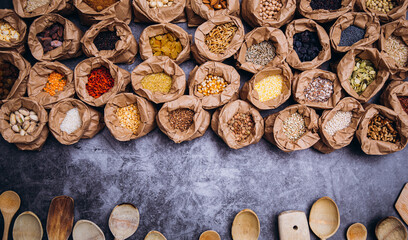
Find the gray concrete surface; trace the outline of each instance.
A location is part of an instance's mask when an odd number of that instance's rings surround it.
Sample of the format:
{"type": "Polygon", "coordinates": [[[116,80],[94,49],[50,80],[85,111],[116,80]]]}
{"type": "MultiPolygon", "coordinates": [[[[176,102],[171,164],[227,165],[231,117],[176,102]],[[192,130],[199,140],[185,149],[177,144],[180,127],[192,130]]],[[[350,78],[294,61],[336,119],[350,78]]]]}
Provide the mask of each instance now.
{"type": "MultiPolygon", "coordinates": [[[[114,239],[108,228],[108,217],[114,205],[129,201],[139,208],[141,219],[139,230],[129,239],[143,239],[149,230],[159,230],[170,240],[197,240],[201,232],[210,229],[217,230],[224,240],[231,239],[230,229],[235,214],[246,207],[258,213],[261,225],[261,240],[278,239],[277,217],[280,212],[293,209],[305,211],[308,216],[312,203],[322,196],[330,196],[338,204],[341,216],[340,230],[330,239],[344,239],[348,226],[357,221],[367,225],[370,239],[375,239],[374,230],[377,222],[387,216],[398,216],[393,206],[399,193],[407,179],[407,149],[387,156],[365,156],[356,140],[349,146],[326,156],[310,149],[291,153],[284,153],[264,140],[257,144],[238,150],[231,150],[209,129],[202,138],[176,145],[157,129],[141,139],[128,142],[117,142],[106,128],[93,139],[83,140],[71,146],[62,146],[50,135],[41,152],[20,152],[15,146],[0,139],[0,192],[11,189],[20,194],[23,203],[18,213],[29,210],[35,212],[42,221],[45,229],[48,208],[52,198],[59,195],[68,195],[75,199],[75,220],[86,219],[93,221],[101,227],[108,239],[114,239]]],[[[131,23],[132,30],[137,40],[144,25],[131,23]]],[[[187,75],[195,65],[192,60],[181,65],[187,75]]],[[[72,68],[85,57],[62,62],[72,68]]],[[[129,71],[141,62],[139,58],[133,65],[119,65],[129,71]]],[[[0,8],[11,7],[11,1],[1,0],[0,8]]],[[[242,83],[250,78],[250,74],[240,71],[242,83]]],[[[195,29],[180,25],[193,35],[195,29]]],[[[69,18],[79,25],[76,15],[69,18]]],[[[279,109],[293,103],[292,99],[279,109]]],[[[312,240],[317,238],[311,232],[312,240]]],[[[261,112],[265,116],[271,112],[261,112]]],[[[3,227],[0,219],[0,232],[3,227]]],[[[33,60],[28,54],[27,59],[33,60]]]]}

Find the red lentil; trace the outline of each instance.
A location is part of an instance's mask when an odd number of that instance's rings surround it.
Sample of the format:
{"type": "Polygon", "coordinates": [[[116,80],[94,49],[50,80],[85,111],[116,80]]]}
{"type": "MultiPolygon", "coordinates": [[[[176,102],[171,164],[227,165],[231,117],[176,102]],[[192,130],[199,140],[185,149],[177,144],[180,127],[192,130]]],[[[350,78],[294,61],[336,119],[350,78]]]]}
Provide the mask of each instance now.
{"type": "Polygon", "coordinates": [[[63,89],[66,84],[66,77],[62,74],[55,71],[48,76],[48,80],[45,87],[42,89],[46,92],[53,96],[55,95],[57,91],[63,91],[63,89]]]}
{"type": "Polygon", "coordinates": [[[88,77],[88,81],[86,84],[86,88],[89,94],[90,95],[95,98],[99,98],[102,95],[110,90],[114,85],[114,80],[110,73],[109,69],[103,66],[98,68],[93,69],[88,77]]]}

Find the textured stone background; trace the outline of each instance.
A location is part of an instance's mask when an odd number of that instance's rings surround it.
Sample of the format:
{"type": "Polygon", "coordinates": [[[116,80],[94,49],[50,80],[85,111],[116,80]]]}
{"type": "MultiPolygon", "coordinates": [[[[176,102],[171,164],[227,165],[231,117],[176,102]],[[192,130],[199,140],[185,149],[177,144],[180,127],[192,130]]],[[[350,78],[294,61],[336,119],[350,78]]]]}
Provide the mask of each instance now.
{"type": "MultiPolygon", "coordinates": [[[[143,239],[149,230],[159,230],[170,240],[197,240],[201,232],[210,229],[216,230],[225,239],[231,239],[230,230],[234,215],[244,208],[251,208],[258,214],[261,224],[261,240],[278,239],[277,217],[280,212],[293,209],[304,211],[308,214],[314,201],[323,196],[330,196],[338,204],[341,216],[340,230],[330,239],[344,239],[348,226],[357,221],[367,225],[370,239],[375,239],[374,230],[377,222],[387,216],[398,216],[393,206],[407,176],[407,149],[387,156],[365,156],[356,140],[350,146],[327,155],[312,150],[284,153],[264,140],[257,144],[238,150],[231,150],[209,129],[202,138],[176,145],[157,129],[141,139],[129,142],[117,142],[106,128],[92,140],[83,140],[71,146],[62,146],[50,135],[41,152],[21,152],[13,145],[0,139],[0,192],[11,189],[20,194],[23,203],[18,213],[29,210],[35,212],[42,221],[45,229],[48,208],[52,198],[59,195],[68,195],[75,199],[75,220],[88,219],[99,225],[108,239],[114,239],[108,228],[108,217],[114,206],[123,202],[131,202],[139,208],[141,219],[139,230],[129,239],[143,239]]],[[[145,25],[131,23],[131,27],[137,40],[145,25]]],[[[181,65],[187,75],[195,64],[190,61],[181,65]]],[[[85,57],[62,62],[72,68],[85,57]]],[[[0,0],[0,8],[12,8],[11,1],[0,0]]],[[[130,71],[141,62],[139,57],[135,64],[119,66],[130,71]]],[[[250,78],[250,74],[240,71],[242,83],[250,78]]],[[[195,28],[187,28],[185,24],[179,24],[190,33],[194,34],[195,28]]],[[[74,15],[71,20],[80,25],[74,15]]],[[[288,102],[278,110],[294,102],[288,102]]],[[[264,117],[271,112],[263,112],[264,117]]],[[[0,219],[0,232],[3,227],[0,219]]],[[[27,59],[34,60],[27,54],[27,59]]],[[[312,240],[316,238],[311,232],[312,240]]]]}

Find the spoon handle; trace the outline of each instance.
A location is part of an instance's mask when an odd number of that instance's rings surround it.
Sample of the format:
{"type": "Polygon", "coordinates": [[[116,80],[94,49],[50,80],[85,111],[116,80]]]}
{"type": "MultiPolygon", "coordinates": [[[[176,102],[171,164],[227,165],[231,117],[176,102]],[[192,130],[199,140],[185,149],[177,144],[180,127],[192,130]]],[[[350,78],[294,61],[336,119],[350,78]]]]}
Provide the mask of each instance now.
{"type": "Polygon", "coordinates": [[[11,219],[9,215],[5,215],[5,217],[3,214],[4,222],[4,231],[2,240],[7,240],[8,238],[9,229],[11,221],[11,219]]]}

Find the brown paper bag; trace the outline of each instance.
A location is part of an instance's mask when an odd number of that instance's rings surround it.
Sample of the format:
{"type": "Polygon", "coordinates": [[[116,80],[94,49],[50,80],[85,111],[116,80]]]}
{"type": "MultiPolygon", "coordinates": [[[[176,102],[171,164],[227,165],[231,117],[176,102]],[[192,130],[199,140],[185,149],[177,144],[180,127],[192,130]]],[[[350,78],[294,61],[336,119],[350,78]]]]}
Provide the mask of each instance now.
{"type": "Polygon", "coordinates": [[[327,154],[331,153],[336,150],[335,149],[328,146],[324,144],[322,140],[321,139],[312,146],[313,148],[314,149],[322,153],[327,154]]]}
{"type": "Polygon", "coordinates": [[[264,138],[268,141],[275,145],[283,151],[288,152],[306,149],[312,146],[318,142],[320,138],[318,132],[318,116],[314,110],[306,106],[300,104],[296,104],[288,107],[281,111],[276,113],[272,114],[265,118],[265,133],[264,138]],[[303,116],[305,120],[306,133],[296,141],[289,140],[283,131],[283,123],[289,116],[296,112],[297,112],[303,116]]]}
{"type": "Polygon", "coordinates": [[[43,129],[48,121],[48,115],[45,109],[35,101],[31,99],[22,97],[23,98],[18,98],[12,99],[4,104],[2,106],[0,110],[0,132],[3,137],[7,142],[12,143],[30,144],[36,142],[36,143],[41,142],[40,138],[44,140],[44,134],[42,134],[43,129]],[[36,113],[39,119],[37,127],[32,134],[28,134],[24,136],[22,136],[12,130],[9,122],[11,113],[20,109],[21,107],[25,108],[36,113]]]}
{"type": "Polygon", "coordinates": [[[389,77],[389,73],[387,69],[387,66],[382,56],[377,49],[371,48],[357,48],[349,51],[341,60],[338,65],[337,70],[337,74],[341,84],[344,90],[351,96],[364,103],[370,100],[375,94],[379,92],[389,77]],[[351,86],[349,79],[352,74],[355,64],[355,58],[358,57],[364,60],[370,60],[374,65],[377,72],[377,77],[366,89],[360,96],[355,91],[351,86]]]}
{"type": "Polygon", "coordinates": [[[362,118],[358,129],[356,133],[357,138],[361,145],[362,150],[369,155],[383,155],[399,151],[405,148],[407,144],[408,132],[408,122],[400,117],[397,113],[390,109],[386,107],[379,105],[372,104],[367,107],[365,112],[362,118]],[[389,119],[396,122],[396,130],[398,131],[400,139],[398,142],[394,143],[387,142],[370,139],[367,135],[368,131],[368,126],[370,121],[376,114],[380,114],[389,119]]]}
{"type": "Polygon", "coordinates": [[[169,33],[173,33],[179,40],[182,46],[182,50],[174,61],[178,64],[180,64],[190,59],[190,47],[192,39],[192,36],[188,34],[185,30],[178,26],[174,24],[168,23],[162,23],[164,24],[151,25],[145,28],[141,34],[139,42],[140,50],[140,54],[143,61],[153,56],[153,52],[150,44],[149,39],[158,35],[169,33]]]}
{"type": "Polygon", "coordinates": [[[166,56],[155,56],[148,59],[139,65],[132,71],[131,76],[132,86],[135,93],[157,104],[172,101],[178,98],[184,94],[186,86],[186,80],[184,71],[172,60],[166,56]],[[147,89],[143,89],[141,82],[146,75],[163,72],[171,76],[173,81],[172,86],[169,93],[165,94],[158,92],[153,92],[147,89]]]}
{"type": "Polygon", "coordinates": [[[194,13],[198,15],[204,19],[209,20],[219,16],[228,16],[228,15],[232,16],[239,17],[240,7],[240,5],[239,0],[227,0],[227,7],[226,9],[216,10],[213,9],[211,10],[204,4],[202,0],[190,0],[191,7],[194,13]]]}
{"type": "Polygon", "coordinates": [[[330,109],[334,108],[343,96],[342,88],[338,78],[336,74],[331,72],[319,69],[311,69],[313,70],[308,70],[301,73],[294,78],[293,85],[293,96],[296,102],[303,104],[309,107],[320,109],[330,109]],[[313,79],[318,77],[322,77],[321,78],[329,80],[333,82],[333,93],[329,99],[325,102],[312,102],[305,98],[304,90],[309,87],[308,86],[313,79]]]}
{"type": "Polygon", "coordinates": [[[193,10],[192,11],[191,2],[193,0],[186,0],[186,4],[185,11],[187,19],[188,27],[196,27],[200,25],[206,21],[206,20],[200,17],[199,15],[195,14],[193,10]]]}
{"type": "Polygon", "coordinates": [[[125,63],[130,64],[135,61],[138,48],[137,42],[136,41],[129,26],[125,23],[121,21],[116,18],[110,18],[102,21],[94,25],[86,31],[84,35],[81,40],[82,49],[86,56],[90,57],[95,56],[106,58],[114,63],[125,63]],[[94,40],[100,32],[104,32],[105,31],[111,31],[116,32],[116,35],[121,38],[115,43],[115,49],[111,50],[103,50],[99,51],[97,47],[94,44],[94,40]]]}
{"type": "Polygon", "coordinates": [[[292,71],[288,65],[285,63],[282,65],[275,66],[273,67],[269,67],[262,70],[253,76],[250,80],[246,82],[241,90],[240,95],[241,99],[246,100],[250,102],[260,110],[264,110],[275,109],[288,100],[291,94],[291,84],[293,77],[292,71]],[[255,88],[255,84],[267,77],[271,75],[276,75],[274,74],[279,74],[283,75],[284,79],[283,89],[281,94],[275,98],[263,102],[259,100],[259,95],[255,88]]]}
{"type": "Polygon", "coordinates": [[[403,108],[398,98],[399,97],[403,96],[408,97],[408,82],[396,81],[392,81],[384,91],[382,95],[381,96],[381,104],[393,110],[402,118],[407,119],[404,121],[408,122],[408,114],[403,108]]]}
{"type": "Polygon", "coordinates": [[[135,95],[131,93],[121,93],[112,98],[108,102],[105,107],[105,113],[104,111],[106,125],[113,136],[119,141],[128,141],[139,138],[146,135],[150,132],[156,127],[156,123],[155,119],[157,112],[155,108],[152,103],[141,97],[135,95]],[[141,123],[135,134],[130,130],[121,126],[120,122],[116,114],[117,109],[123,107],[130,105],[131,104],[136,104],[140,115],[141,123]]]}
{"type": "Polygon", "coordinates": [[[111,18],[117,18],[127,24],[131,22],[132,17],[130,0],[121,0],[99,12],[98,12],[92,8],[82,0],[73,0],[82,24],[90,26],[100,21],[105,20],[111,18]]]}
{"type": "Polygon", "coordinates": [[[32,18],[44,15],[50,13],[59,13],[65,15],[71,14],[75,9],[72,3],[72,0],[52,0],[49,5],[46,5],[38,8],[31,12],[27,12],[26,10],[27,0],[13,0],[14,11],[21,17],[24,18],[32,18]]]}
{"type": "Polygon", "coordinates": [[[323,23],[333,21],[342,16],[348,12],[352,11],[354,6],[355,0],[342,0],[341,6],[342,7],[336,10],[331,10],[319,9],[313,10],[311,6],[310,5],[311,0],[300,0],[299,7],[299,13],[305,17],[311,19],[315,20],[316,22],[323,23]]]}
{"type": "Polygon", "coordinates": [[[357,8],[361,11],[364,11],[378,18],[382,22],[391,22],[396,20],[400,18],[404,18],[405,19],[408,3],[408,1],[404,0],[395,0],[398,4],[398,6],[394,8],[386,14],[387,13],[380,12],[366,7],[366,0],[356,0],[356,4],[357,8]]]}
{"type": "Polygon", "coordinates": [[[104,128],[105,124],[104,119],[102,113],[96,110],[89,106],[88,105],[88,109],[90,110],[91,115],[91,119],[90,124],[87,130],[85,131],[83,137],[82,135],[82,139],[90,139],[92,138],[99,132],[104,128]]]}
{"type": "Polygon", "coordinates": [[[47,139],[49,134],[49,130],[47,126],[44,126],[38,139],[30,143],[17,143],[15,144],[16,146],[19,150],[28,151],[41,151],[41,150],[47,139]]]}
{"type": "Polygon", "coordinates": [[[325,62],[331,58],[330,44],[330,40],[324,28],[322,27],[312,20],[308,19],[297,19],[288,24],[286,30],[285,34],[288,42],[288,55],[286,60],[289,65],[294,68],[302,71],[317,68],[325,62]],[[301,62],[296,52],[293,47],[293,38],[296,33],[303,32],[307,30],[313,32],[317,32],[322,48],[318,56],[311,61],[301,62]]]}
{"type": "Polygon", "coordinates": [[[4,41],[0,41],[0,50],[15,50],[20,53],[23,54],[25,51],[25,42],[27,38],[27,26],[25,22],[12,10],[8,9],[0,9],[0,19],[8,23],[20,34],[19,39],[15,40],[11,38],[10,42],[4,41]]]}
{"type": "Polygon", "coordinates": [[[124,69],[118,67],[108,60],[100,57],[92,57],[84,60],[78,64],[75,68],[74,72],[74,76],[75,89],[77,94],[80,99],[91,106],[100,107],[106,104],[109,100],[111,98],[117,94],[126,90],[126,86],[130,83],[130,73],[124,69]],[[101,67],[102,66],[108,68],[114,80],[114,86],[107,92],[102,95],[96,99],[89,94],[86,88],[86,84],[88,81],[88,77],[93,69],[101,67]]]}
{"type": "Polygon", "coordinates": [[[260,27],[253,30],[245,35],[244,42],[241,47],[239,51],[235,56],[237,63],[237,67],[244,70],[254,73],[258,72],[264,68],[270,66],[275,66],[282,63],[285,60],[288,53],[288,44],[286,38],[284,34],[280,29],[269,27],[260,27]],[[246,55],[248,48],[255,44],[260,43],[264,41],[271,41],[275,48],[275,57],[268,64],[264,66],[255,64],[251,62],[246,62],[246,55]]]}
{"type": "Polygon", "coordinates": [[[37,62],[31,69],[28,81],[27,90],[28,96],[36,101],[46,109],[50,109],[59,101],[66,98],[70,98],[74,96],[75,92],[73,77],[73,71],[69,68],[63,64],[55,61],[56,62],[37,62]],[[48,81],[48,76],[55,71],[65,75],[66,79],[66,84],[63,91],[57,91],[55,95],[53,96],[43,90],[46,85],[48,81]]]}
{"type": "Polygon", "coordinates": [[[204,110],[202,107],[201,101],[197,98],[193,96],[186,96],[181,97],[176,100],[169,102],[165,103],[158,113],[156,117],[158,126],[162,132],[168,136],[172,140],[176,143],[180,143],[184,141],[189,141],[199,137],[203,136],[209,126],[211,117],[210,113],[204,110]],[[192,109],[195,112],[192,126],[188,130],[183,132],[177,129],[174,129],[169,122],[169,112],[182,108],[192,109]]]}
{"type": "Polygon", "coordinates": [[[211,128],[219,137],[223,139],[226,144],[231,148],[235,149],[239,149],[245,147],[249,145],[258,143],[262,137],[264,133],[264,121],[262,117],[258,111],[248,103],[244,101],[240,100],[235,101],[231,102],[220,108],[213,114],[211,122],[211,128]],[[235,114],[240,112],[241,113],[250,113],[255,123],[254,131],[248,138],[241,142],[236,142],[234,133],[229,129],[228,122],[235,114]]]}
{"type": "Polygon", "coordinates": [[[182,0],[174,1],[172,5],[167,7],[155,8],[150,8],[149,3],[145,0],[131,0],[134,14],[135,18],[134,19],[135,22],[156,23],[182,22],[185,22],[186,20],[184,9],[186,4],[186,0],[182,0]]]}
{"type": "Polygon", "coordinates": [[[238,99],[238,93],[240,85],[240,76],[234,67],[222,63],[216,62],[207,62],[200,66],[196,66],[190,73],[188,82],[189,86],[189,95],[195,96],[202,101],[202,107],[205,109],[212,109],[217,108],[231,101],[238,99]],[[206,96],[198,92],[198,87],[205,79],[208,74],[224,77],[222,78],[229,83],[228,84],[221,94],[212,95],[206,96]]]}
{"type": "Polygon", "coordinates": [[[83,34],[81,30],[73,23],[60,15],[56,14],[47,14],[38,18],[31,24],[28,37],[28,44],[32,54],[37,60],[42,61],[47,61],[68,59],[80,56],[82,54],[81,49],[80,40],[83,34]],[[45,53],[41,44],[37,38],[37,35],[56,22],[57,22],[64,26],[64,40],[61,46],[45,53]]]}
{"type": "Polygon", "coordinates": [[[379,38],[380,30],[380,23],[377,18],[369,14],[365,13],[350,12],[339,17],[330,29],[330,39],[331,45],[335,51],[340,52],[346,52],[352,49],[359,47],[370,46],[379,38]],[[351,26],[351,24],[365,30],[365,34],[364,38],[358,41],[350,46],[339,46],[340,41],[341,37],[342,31],[351,26]]]}
{"type": "Polygon", "coordinates": [[[10,91],[8,95],[5,99],[1,99],[0,101],[0,105],[9,100],[9,99],[23,97],[26,91],[28,79],[31,67],[30,63],[22,57],[22,55],[14,51],[0,51],[0,62],[8,62],[12,64],[17,68],[19,69],[19,75],[10,91]]]}
{"type": "Polygon", "coordinates": [[[384,57],[384,59],[388,66],[391,74],[390,78],[394,80],[404,80],[408,75],[408,66],[404,66],[402,67],[397,64],[393,58],[392,58],[385,52],[387,39],[392,35],[400,37],[407,45],[408,41],[408,22],[404,19],[399,19],[399,20],[386,24],[381,27],[381,31],[379,40],[378,45],[380,50],[384,57]]]}
{"type": "Polygon", "coordinates": [[[201,64],[207,61],[217,61],[221,62],[228,58],[232,56],[238,51],[242,44],[245,35],[244,28],[240,19],[236,17],[230,16],[217,16],[209,20],[198,27],[195,33],[194,39],[194,43],[191,49],[194,59],[200,64],[201,64]],[[223,54],[216,54],[209,51],[208,47],[205,43],[205,35],[209,33],[212,29],[218,25],[225,24],[225,23],[233,22],[238,28],[230,43],[228,47],[223,54]]]}
{"type": "Polygon", "coordinates": [[[293,19],[295,14],[296,8],[296,0],[282,0],[282,6],[281,10],[276,17],[276,19],[264,20],[260,17],[259,12],[259,8],[261,0],[242,0],[242,7],[241,14],[243,18],[247,23],[253,27],[266,26],[270,27],[279,28],[288,23],[293,19]]]}

